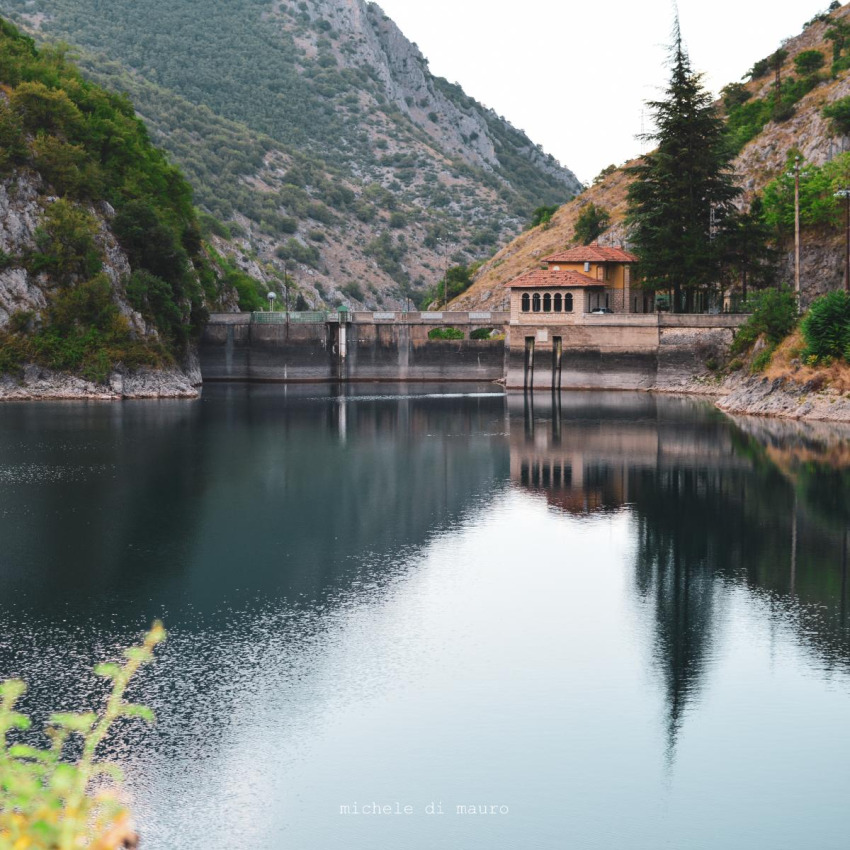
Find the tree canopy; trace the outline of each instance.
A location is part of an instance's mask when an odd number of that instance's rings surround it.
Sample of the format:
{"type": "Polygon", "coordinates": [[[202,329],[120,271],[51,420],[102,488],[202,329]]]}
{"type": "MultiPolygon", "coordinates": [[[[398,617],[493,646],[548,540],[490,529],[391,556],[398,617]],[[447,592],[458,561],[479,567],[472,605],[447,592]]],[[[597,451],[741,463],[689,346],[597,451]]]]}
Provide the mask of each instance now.
{"type": "Polygon", "coordinates": [[[671,74],[663,99],[649,103],[656,129],[645,137],[658,146],[628,171],[634,178],[628,193],[628,222],[631,227],[631,241],[639,258],[638,275],[647,289],[672,291],[672,310],[694,310],[696,292],[717,283],[720,278],[726,236],[735,214],[734,201],[741,193],[735,184],[731,167],[732,156],[723,122],[716,113],[712,96],[703,86],[701,76],[692,69],[677,22],[671,52],[671,74]]]}

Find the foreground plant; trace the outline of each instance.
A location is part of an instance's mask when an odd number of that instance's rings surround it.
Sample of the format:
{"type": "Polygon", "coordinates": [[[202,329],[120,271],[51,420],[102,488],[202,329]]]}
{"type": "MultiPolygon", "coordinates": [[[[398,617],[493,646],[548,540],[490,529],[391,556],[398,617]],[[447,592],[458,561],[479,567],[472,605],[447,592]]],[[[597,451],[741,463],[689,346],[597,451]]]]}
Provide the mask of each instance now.
{"type": "Polygon", "coordinates": [[[156,621],[141,645],[124,650],[124,664],[105,663],[95,667],[95,673],[112,681],[112,688],[102,713],[57,713],[50,716],[45,729],[51,745],[44,749],[9,741],[9,731],[30,729],[31,719],[15,710],[15,705],[27,688],[21,680],[7,680],[0,685],[0,850],[111,850],[136,846],[137,840],[131,826],[129,813],[118,798],[122,772],[114,765],[96,760],[98,748],[116,721],[123,717],[138,717],[153,723],[154,715],[148,707],[125,702],[124,697],[127,686],[140,667],[153,659],[154,648],[166,638],[162,623],[156,621]],[[65,748],[77,735],[82,738],[82,753],[76,761],[68,761],[65,748]]]}

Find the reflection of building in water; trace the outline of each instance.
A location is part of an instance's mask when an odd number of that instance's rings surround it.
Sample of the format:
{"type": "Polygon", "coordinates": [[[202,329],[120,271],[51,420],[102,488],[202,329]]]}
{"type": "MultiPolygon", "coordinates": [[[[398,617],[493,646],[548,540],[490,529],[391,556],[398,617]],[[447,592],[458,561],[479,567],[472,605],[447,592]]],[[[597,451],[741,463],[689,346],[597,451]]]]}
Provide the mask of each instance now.
{"type": "MultiPolygon", "coordinates": [[[[848,623],[848,524],[850,520],[850,473],[832,468],[816,472],[810,463],[794,480],[779,468],[760,444],[708,406],[691,400],[636,394],[578,393],[574,394],[509,396],[511,477],[514,486],[544,495],[548,503],[571,514],[613,511],[627,505],[634,520],[634,591],[643,611],[652,618],[654,664],[664,685],[667,708],[668,757],[673,756],[677,733],[702,684],[718,626],[717,609],[723,586],[732,583],[754,590],[762,599],[767,591],[783,601],[776,611],[795,629],[802,644],[816,653],[821,664],[850,668],[850,627],[848,623]]],[[[794,445],[801,440],[797,430],[789,436],[794,445]]]]}
{"type": "MultiPolygon", "coordinates": [[[[546,397],[540,398],[508,396],[511,424],[511,480],[522,488],[540,492],[552,505],[573,513],[615,510],[634,500],[634,474],[640,470],[678,467],[683,463],[713,468],[749,468],[749,460],[735,455],[729,434],[702,427],[684,429],[660,422],[657,413],[657,400],[645,394],[604,394],[584,393],[578,396],[546,397]]],[[[672,410],[679,409],[677,399],[672,410]]]]}

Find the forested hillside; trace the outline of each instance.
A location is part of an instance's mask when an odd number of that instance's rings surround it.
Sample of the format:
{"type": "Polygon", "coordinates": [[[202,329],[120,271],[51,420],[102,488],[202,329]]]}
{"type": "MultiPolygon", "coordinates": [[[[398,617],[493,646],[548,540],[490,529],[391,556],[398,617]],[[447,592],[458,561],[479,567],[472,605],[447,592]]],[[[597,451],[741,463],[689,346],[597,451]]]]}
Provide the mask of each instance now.
{"type": "Polygon", "coordinates": [[[189,186],[162,151],[154,147],[128,99],[87,82],[59,50],[36,51],[34,42],[0,19],[0,373],[15,374],[28,364],[79,375],[92,382],[104,382],[114,367],[167,367],[187,362],[192,337],[204,321],[209,308],[232,302],[230,283],[246,281],[205,249],[189,186]]]}
{"type": "MultiPolygon", "coordinates": [[[[726,121],[737,183],[744,191],[736,202],[777,252],[771,282],[793,285],[794,180],[792,174],[796,155],[800,157],[802,247],[801,276],[804,305],[817,295],[842,286],[844,262],[844,204],[834,193],[850,182],[850,6],[834,6],[805,23],[800,34],[782,43],[772,55],[756,60],[744,79],[725,86],[716,107],[726,121]]],[[[501,306],[505,301],[504,282],[534,267],[541,257],[581,240],[579,222],[603,214],[602,241],[629,242],[625,222],[631,162],[604,169],[592,186],[557,211],[550,220],[519,236],[482,266],[472,287],[455,302],[458,309],[501,306]]],[[[728,285],[733,286],[740,271],[730,265],[728,285]]]]}
{"type": "Polygon", "coordinates": [[[499,116],[467,97],[459,87],[430,74],[426,60],[376,5],[357,0],[304,0],[297,3],[257,0],[111,0],[0,0],[0,8],[40,38],[61,39],[83,50],[79,60],[87,73],[110,89],[128,92],[150,125],[156,141],[169,150],[191,179],[199,206],[226,223],[249,261],[242,265],[269,279],[287,266],[310,303],[344,301],[354,306],[398,303],[406,295],[434,285],[449,252],[459,264],[483,258],[522,229],[538,205],[563,203],[580,188],[575,177],[499,116]]]}

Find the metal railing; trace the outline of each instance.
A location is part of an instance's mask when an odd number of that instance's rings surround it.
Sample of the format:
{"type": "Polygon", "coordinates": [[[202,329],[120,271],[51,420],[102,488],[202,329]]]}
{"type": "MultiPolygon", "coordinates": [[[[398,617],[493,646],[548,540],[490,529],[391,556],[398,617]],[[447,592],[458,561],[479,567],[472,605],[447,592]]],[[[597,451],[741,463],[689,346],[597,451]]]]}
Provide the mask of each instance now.
{"type": "Polygon", "coordinates": [[[375,323],[460,325],[490,323],[494,326],[505,324],[509,321],[509,313],[492,311],[469,311],[415,312],[349,311],[338,311],[262,312],[258,311],[251,314],[250,321],[259,324],[296,324],[347,323],[371,324],[375,323]]]}

